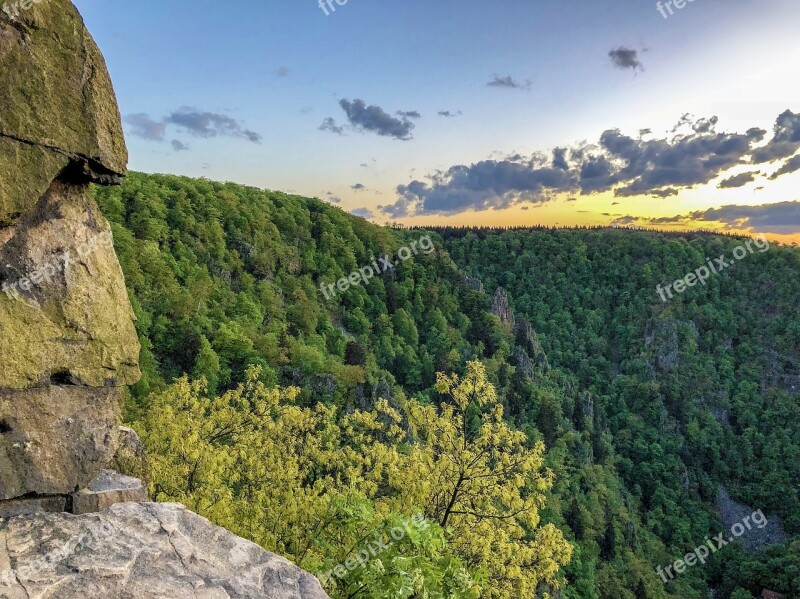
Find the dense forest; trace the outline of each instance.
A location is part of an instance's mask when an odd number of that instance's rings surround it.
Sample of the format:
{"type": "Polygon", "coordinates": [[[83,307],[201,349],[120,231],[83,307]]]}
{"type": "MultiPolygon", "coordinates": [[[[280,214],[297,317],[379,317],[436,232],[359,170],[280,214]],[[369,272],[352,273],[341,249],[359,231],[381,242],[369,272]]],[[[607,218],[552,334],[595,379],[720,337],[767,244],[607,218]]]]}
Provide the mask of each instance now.
{"type": "Polygon", "coordinates": [[[775,246],[748,256],[731,269],[663,303],[655,287],[674,281],[744,242],[736,237],[621,230],[414,230],[376,226],[321,201],[231,184],[133,173],[120,188],[96,188],[95,195],[111,226],[137,320],[143,377],[126,398],[125,417],[142,435],[151,461],[150,484],[156,499],[177,501],[319,575],[331,597],[531,597],[655,599],[705,598],[712,587],[720,599],[756,597],[765,589],[800,598],[800,312],[800,250],[775,246]],[[759,552],[735,542],[666,584],[655,573],[724,529],[716,507],[723,487],[735,500],[780,520],[784,535],[759,552]],[[321,290],[381,258],[395,264],[379,276],[334,295],[321,290]],[[395,260],[422,238],[432,239],[434,250],[395,260]]]}

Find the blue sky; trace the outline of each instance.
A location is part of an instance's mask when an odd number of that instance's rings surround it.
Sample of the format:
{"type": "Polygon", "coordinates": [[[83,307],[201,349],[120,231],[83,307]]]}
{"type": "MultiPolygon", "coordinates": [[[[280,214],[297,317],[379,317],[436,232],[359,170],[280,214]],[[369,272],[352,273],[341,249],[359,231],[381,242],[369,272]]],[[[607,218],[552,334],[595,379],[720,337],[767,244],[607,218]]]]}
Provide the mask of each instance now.
{"type": "MultiPolygon", "coordinates": [[[[770,179],[784,162],[768,162],[745,184],[720,189],[720,180],[754,170],[743,153],[724,168],[657,192],[634,195],[569,181],[531,185],[517,182],[523,169],[540,169],[534,154],[560,147],[585,150],[569,166],[574,171],[586,167],[586,149],[597,145],[604,131],[617,129],[634,139],[648,127],[653,138],[673,139],[672,127],[687,113],[689,131],[696,119],[718,117],[713,130],[737,135],[758,127],[766,133],[757,143],[769,143],[778,115],[789,109],[800,133],[800,42],[796,35],[800,4],[786,0],[695,0],[665,19],[651,0],[504,0],[499,2],[392,0],[350,0],[327,17],[315,0],[137,2],[135,7],[110,0],[75,0],[108,62],[125,121],[132,169],[209,177],[325,198],[336,197],[345,210],[366,209],[381,223],[393,215],[407,222],[591,224],[684,216],[683,227],[704,210],[727,205],[779,205],[783,214],[795,215],[799,171],[770,179]],[[330,116],[342,134],[319,128],[330,116]],[[409,131],[403,140],[389,134],[391,127],[409,131]],[[397,111],[419,112],[420,118],[397,115],[397,111]],[[489,86],[495,79],[518,84],[489,86]],[[189,150],[175,151],[173,139],[189,150]],[[461,173],[469,181],[463,185],[455,181],[461,173]],[[622,49],[615,62],[609,52],[622,49]],[[488,177],[487,189],[475,190],[488,177]]],[[[752,229],[756,220],[721,223],[729,228],[752,229]]]]}

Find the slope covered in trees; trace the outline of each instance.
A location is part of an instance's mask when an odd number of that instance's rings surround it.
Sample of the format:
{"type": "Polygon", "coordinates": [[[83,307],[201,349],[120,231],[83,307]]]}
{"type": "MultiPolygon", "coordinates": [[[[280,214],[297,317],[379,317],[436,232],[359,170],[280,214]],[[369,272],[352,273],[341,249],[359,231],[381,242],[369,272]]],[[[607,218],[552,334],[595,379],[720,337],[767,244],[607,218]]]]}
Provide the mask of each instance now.
{"type": "Polygon", "coordinates": [[[735,298],[726,275],[709,285],[707,301],[692,301],[690,294],[665,307],[655,295],[655,285],[683,275],[696,256],[733,242],[712,236],[693,239],[632,232],[432,232],[436,251],[419,253],[370,281],[329,298],[319,289],[420,240],[427,232],[377,227],[317,200],[203,180],[132,174],[121,188],[96,189],[98,201],[109,220],[138,321],[144,379],[131,390],[125,414],[143,433],[154,464],[154,489],[159,499],[177,499],[241,534],[317,569],[336,569],[344,544],[357,552],[365,541],[398,527],[411,532],[374,561],[327,580],[331,597],[415,597],[425,587],[431,597],[515,597],[533,587],[571,598],[686,598],[706,596],[709,581],[720,586],[723,598],[764,585],[783,592],[798,592],[798,546],[786,544],[763,556],[746,556],[734,546],[666,587],[654,571],[697,545],[720,525],[712,508],[716,483],[724,479],[735,497],[781,515],[789,533],[798,533],[797,402],[790,388],[798,345],[796,251],[782,249],[749,258],[754,277],[735,298]],[[467,465],[485,451],[494,456],[474,479],[488,482],[471,488],[467,465]],[[497,287],[507,288],[516,317],[492,305],[497,287]],[[459,380],[482,389],[461,406],[459,380]],[[457,510],[445,498],[460,500],[458,488],[474,499],[457,510]],[[456,439],[472,454],[447,454],[456,439]],[[412,525],[419,515],[432,524],[421,531],[412,525]],[[321,526],[334,518],[341,527],[321,526]]]}

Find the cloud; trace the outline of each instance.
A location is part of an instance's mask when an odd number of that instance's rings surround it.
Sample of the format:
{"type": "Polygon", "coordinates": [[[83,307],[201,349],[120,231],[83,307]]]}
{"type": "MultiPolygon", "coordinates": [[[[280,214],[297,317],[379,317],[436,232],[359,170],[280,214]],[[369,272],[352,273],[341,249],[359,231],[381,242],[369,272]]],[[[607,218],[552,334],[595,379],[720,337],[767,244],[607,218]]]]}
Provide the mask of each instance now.
{"type": "Polygon", "coordinates": [[[344,128],[336,123],[335,119],[331,117],[328,117],[323,120],[323,123],[317,129],[324,131],[329,131],[336,134],[340,135],[344,135],[344,128]]]}
{"type": "Polygon", "coordinates": [[[491,80],[485,86],[494,87],[516,89],[529,89],[531,85],[531,81],[527,80],[524,82],[520,82],[513,79],[511,75],[508,75],[504,77],[499,77],[496,73],[491,80]]]}
{"type": "Polygon", "coordinates": [[[165,122],[178,126],[190,134],[197,137],[208,138],[223,136],[242,138],[254,143],[260,143],[262,136],[254,131],[243,128],[238,121],[226,115],[208,112],[202,112],[190,107],[182,107],[165,118],[165,122]]]}
{"type": "Polygon", "coordinates": [[[650,220],[654,224],[664,224],[684,222],[715,222],[740,229],[746,229],[755,232],[769,232],[783,234],[796,233],[800,228],[800,201],[786,201],[777,203],[754,206],[736,205],[729,205],[672,217],[666,217],[650,220]]]}
{"type": "Polygon", "coordinates": [[[176,139],[171,140],[171,144],[173,148],[176,152],[184,151],[188,151],[190,149],[188,145],[176,139]]]}
{"type": "Polygon", "coordinates": [[[612,226],[627,226],[632,224],[638,221],[638,218],[630,215],[626,215],[615,219],[611,223],[612,226]]]}
{"type": "MultiPolygon", "coordinates": [[[[632,138],[615,129],[606,130],[595,144],[582,143],[576,146],[556,148],[549,153],[537,152],[528,157],[518,155],[494,160],[486,160],[468,165],[457,165],[430,175],[427,181],[415,180],[398,186],[396,203],[379,208],[394,218],[414,214],[457,214],[463,212],[505,208],[524,201],[543,203],[560,194],[590,194],[612,192],[618,197],[645,196],[667,198],[677,195],[680,191],[709,183],[733,167],[749,163],[751,156],[763,141],[767,131],[753,127],[743,133],[716,132],[716,117],[707,119],[682,119],[681,128],[687,132],[663,137],[632,138]]],[[[786,117],[781,115],[776,126],[781,138],[793,136],[786,132],[786,117]]]]}
{"type": "Polygon", "coordinates": [[[758,149],[752,154],[752,164],[760,164],[790,157],[797,153],[800,148],[800,113],[795,113],[788,110],[777,117],[773,130],[773,138],[764,146],[758,149]]]}
{"type": "Polygon", "coordinates": [[[637,50],[623,47],[610,50],[609,56],[614,66],[621,69],[644,70],[643,66],[639,59],[637,50]]]}
{"type": "Polygon", "coordinates": [[[753,182],[760,173],[758,172],[746,172],[731,177],[724,180],[719,183],[718,188],[723,189],[740,188],[749,183],[753,182]]]}
{"type": "Polygon", "coordinates": [[[366,189],[366,187],[361,183],[357,183],[353,185],[350,188],[356,191],[362,191],[366,189]]]}
{"type": "Polygon", "coordinates": [[[339,103],[352,126],[358,130],[371,131],[381,136],[392,137],[396,139],[405,141],[413,138],[410,132],[416,127],[407,117],[397,118],[390,115],[378,105],[367,105],[363,100],[359,99],[352,100],[342,99],[339,103]]]}
{"type": "Polygon", "coordinates": [[[360,208],[352,209],[351,213],[352,215],[367,219],[375,218],[376,216],[371,210],[365,207],[360,208]]]}
{"type": "Polygon", "coordinates": [[[421,118],[421,114],[417,111],[397,111],[396,114],[404,118],[410,118],[417,119],[421,118]]]}
{"type": "Polygon", "coordinates": [[[334,204],[340,204],[342,200],[337,196],[332,193],[332,192],[328,191],[327,193],[326,191],[327,200],[334,204]]]}
{"type": "Polygon", "coordinates": [[[771,180],[775,180],[781,176],[793,173],[800,170],[800,153],[785,162],[778,171],[769,177],[771,180]]]}
{"type": "Polygon", "coordinates": [[[288,77],[291,73],[290,69],[284,66],[281,66],[275,71],[275,75],[280,78],[288,77]]]}
{"type": "Polygon", "coordinates": [[[444,111],[439,111],[437,114],[446,118],[454,118],[462,115],[462,111],[452,112],[448,110],[444,111]]]}
{"type": "Polygon", "coordinates": [[[126,115],[123,120],[129,127],[129,134],[153,141],[163,141],[166,133],[166,124],[162,122],[156,122],[147,113],[138,113],[126,115]]]}

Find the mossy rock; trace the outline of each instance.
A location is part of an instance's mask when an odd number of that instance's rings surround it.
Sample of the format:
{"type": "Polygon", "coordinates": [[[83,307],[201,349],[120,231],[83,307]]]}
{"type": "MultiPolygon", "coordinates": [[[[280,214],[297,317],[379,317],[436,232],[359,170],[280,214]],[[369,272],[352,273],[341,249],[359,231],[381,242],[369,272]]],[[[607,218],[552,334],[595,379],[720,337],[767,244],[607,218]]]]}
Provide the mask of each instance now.
{"type": "Polygon", "coordinates": [[[104,60],[76,8],[67,0],[41,0],[12,16],[0,10],[0,138],[6,142],[0,145],[0,227],[35,205],[53,179],[68,165],[89,180],[105,183],[113,182],[126,173],[127,155],[118,106],[104,60]]]}
{"type": "Polygon", "coordinates": [[[123,275],[115,253],[109,225],[88,193],[88,188],[63,184],[56,181],[33,210],[22,217],[5,243],[0,238],[0,276],[5,292],[0,294],[0,328],[4,339],[0,347],[0,388],[21,389],[49,383],[53,377],[68,383],[95,387],[128,385],[136,382],[140,376],[138,365],[139,345],[123,275]]]}

